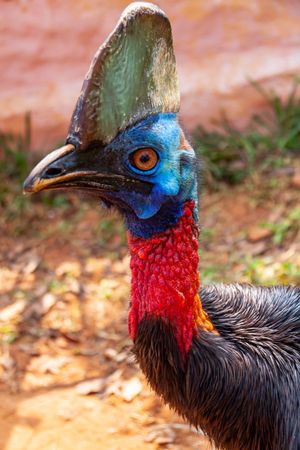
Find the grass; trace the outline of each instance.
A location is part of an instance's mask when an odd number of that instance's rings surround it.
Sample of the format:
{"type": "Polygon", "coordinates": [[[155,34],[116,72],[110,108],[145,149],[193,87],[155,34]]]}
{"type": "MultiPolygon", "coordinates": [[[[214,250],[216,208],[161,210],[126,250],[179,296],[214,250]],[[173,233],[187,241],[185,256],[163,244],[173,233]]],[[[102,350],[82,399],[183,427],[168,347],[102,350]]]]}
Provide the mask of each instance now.
{"type": "Polygon", "coordinates": [[[243,274],[245,279],[248,282],[258,285],[267,285],[290,284],[299,285],[300,281],[300,269],[299,265],[289,261],[279,262],[280,261],[275,262],[270,256],[259,258],[251,258],[251,260],[245,260],[243,274]]]}
{"type": "Polygon", "coordinates": [[[300,227],[300,207],[296,207],[288,213],[287,217],[274,223],[270,222],[266,222],[262,224],[262,226],[271,230],[272,232],[274,245],[281,245],[288,235],[292,233],[296,234],[299,233],[300,227]]]}
{"type": "Polygon", "coordinates": [[[8,325],[4,325],[0,326],[0,344],[11,344],[17,339],[18,335],[16,328],[16,326],[12,324],[6,324],[8,325]]]}
{"type": "Polygon", "coordinates": [[[203,159],[206,165],[207,178],[210,183],[215,185],[219,182],[238,183],[242,181],[247,177],[253,175],[258,169],[262,172],[283,166],[300,153],[300,100],[298,94],[300,79],[294,78],[288,99],[284,101],[273,91],[269,92],[265,90],[257,83],[252,82],[253,88],[257,90],[264,99],[269,107],[267,112],[253,115],[247,128],[241,131],[232,125],[224,114],[218,123],[218,130],[209,131],[200,125],[193,134],[194,147],[203,159]]]}
{"type": "Polygon", "coordinates": [[[127,241],[125,228],[122,221],[116,221],[114,217],[103,217],[102,221],[97,229],[94,234],[95,234],[100,245],[106,245],[113,242],[118,236],[117,245],[125,245],[127,241]]]}
{"type": "Polygon", "coordinates": [[[33,166],[37,163],[40,158],[30,152],[31,128],[30,114],[26,114],[24,119],[25,131],[23,135],[18,135],[10,133],[0,132],[0,208],[4,210],[7,218],[11,219],[19,215],[27,209],[32,201],[40,201],[46,206],[56,207],[69,206],[68,197],[63,195],[55,195],[47,192],[42,194],[39,198],[30,199],[22,194],[23,183],[33,166]]]}

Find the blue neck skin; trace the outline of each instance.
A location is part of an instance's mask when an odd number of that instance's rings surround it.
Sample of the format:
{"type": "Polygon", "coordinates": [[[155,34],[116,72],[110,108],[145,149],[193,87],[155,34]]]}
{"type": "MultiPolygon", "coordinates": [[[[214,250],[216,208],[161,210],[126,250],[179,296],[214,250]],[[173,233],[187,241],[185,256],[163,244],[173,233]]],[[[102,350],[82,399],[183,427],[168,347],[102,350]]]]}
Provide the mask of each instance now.
{"type": "Polygon", "coordinates": [[[125,222],[128,229],[132,235],[144,238],[146,239],[149,238],[155,234],[163,232],[172,226],[175,226],[182,214],[183,204],[172,202],[174,201],[169,201],[163,205],[159,211],[153,216],[147,219],[141,219],[136,216],[135,213],[130,213],[126,212],[125,217],[125,222]]]}
{"type": "Polygon", "coordinates": [[[196,223],[198,219],[197,167],[196,155],[192,149],[185,149],[180,138],[181,133],[176,114],[165,113],[150,116],[122,133],[113,141],[112,146],[118,153],[123,155],[123,163],[128,174],[152,184],[152,190],[150,194],[143,194],[132,191],[120,191],[115,195],[129,205],[132,212],[128,210],[123,211],[127,227],[132,234],[146,239],[153,235],[164,231],[177,223],[181,215],[185,201],[190,200],[195,201],[194,218],[196,223]],[[159,154],[159,163],[152,171],[142,172],[134,168],[128,163],[131,152],[144,147],[151,147],[159,154]]]}

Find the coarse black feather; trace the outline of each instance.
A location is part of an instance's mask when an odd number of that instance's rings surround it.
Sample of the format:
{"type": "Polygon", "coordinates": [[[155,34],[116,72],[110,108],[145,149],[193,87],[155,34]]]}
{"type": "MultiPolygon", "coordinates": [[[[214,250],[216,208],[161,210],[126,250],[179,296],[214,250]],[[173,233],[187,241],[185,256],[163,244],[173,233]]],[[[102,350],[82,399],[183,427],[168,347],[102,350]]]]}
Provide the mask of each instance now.
{"type": "Polygon", "coordinates": [[[152,388],[172,407],[192,424],[200,428],[212,439],[218,448],[230,450],[300,450],[300,289],[288,286],[272,287],[256,287],[248,285],[213,285],[201,288],[200,293],[202,304],[219,334],[210,333],[200,330],[194,339],[185,364],[181,362],[179,351],[171,324],[155,317],[147,317],[140,323],[134,344],[133,351],[152,388]]]}

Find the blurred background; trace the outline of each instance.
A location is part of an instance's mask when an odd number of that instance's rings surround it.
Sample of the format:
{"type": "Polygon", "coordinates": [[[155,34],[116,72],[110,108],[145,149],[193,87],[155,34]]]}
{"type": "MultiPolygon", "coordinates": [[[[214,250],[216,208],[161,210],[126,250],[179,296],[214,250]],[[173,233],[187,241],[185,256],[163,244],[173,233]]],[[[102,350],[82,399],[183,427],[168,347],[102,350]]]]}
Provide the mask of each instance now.
{"type": "MultiPolygon", "coordinates": [[[[90,62],[96,50],[114,26],[121,12],[129,2],[122,0],[64,0],[0,0],[0,351],[0,448],[6,450],[57,449],[61,450],[174,449],[211,449],[204,438],[185,424],[150,391],[131,356],[126,324],[130,277],[125,230],[119,217],[107,216],[94,204],[73,195],[54,195],[47,193],[32,198],[22,197],[22,183],[30,169],[41,156],[62,143],[65,139],[71,114],[90,62]]],[[[300,87],[300,3],[296,0],[209,0],[156,0],[157,4],[167,13],[172,23],[182,96],[181,120],[203,162],[203,193],[201,211],[200,270],[203,283],[241,281],[262,284],[300,284],[300,87]]]]}

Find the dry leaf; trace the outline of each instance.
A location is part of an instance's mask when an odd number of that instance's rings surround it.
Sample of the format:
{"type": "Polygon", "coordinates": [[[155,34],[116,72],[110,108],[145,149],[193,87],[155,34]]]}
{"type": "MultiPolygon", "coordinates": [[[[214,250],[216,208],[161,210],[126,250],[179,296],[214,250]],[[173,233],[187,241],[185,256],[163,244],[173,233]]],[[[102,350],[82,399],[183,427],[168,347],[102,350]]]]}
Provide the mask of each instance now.
{"type": "Polygon", "coordinates": [[[10,305],[4,308],[0,311],[0,321],[7,322],[12,320],[16,318],[23,312],[26,306],[26,301],[22,299],[17,301],[10,305]]]}
{"type": "Polygon", "coordinates": [[[33,273],[37,268],[40,263],[41,259],[40,258],[37,254],[33,253],[35,254],[31,254],[29,258],[27,263],[23,266],[22,271],[23,273],[28,275],[29,274],[33,273]]]}
{"type": "Polygon", "coordinates": [[[176,436],[176,434],[172,428],[166,425],[156,425],[154,426],[153,426],[144,439],[145,442],[151,443],[155,443],[159,445],[165,445],[174,443],[176,436]]]}
{"type": "Polygon", "coordinates": [[[16,365],[15,361],[12,357],[8,351],[1,356],[0,361],[1,366],[7,371],[8,371],[12,370],[15,366],[16,365]]]}
{"type": "Polygon", "coordinates": [[[263,228],[255,225],[249,228],[247,234],[248,240],[251,242],[256,242],[267,238],[273,235],[272,230],[271,230],[267,228],[263,228]]]}
{"type": "MultiPolygon", "coordinates": [[[[122,380],[120,376],[117,378],[116,376],[113,380],[112,377],[109,384],[108,382],[106,388],[101,395],[101,398],[104,398],[110,395],[114,395],[119,398],[126,401],[126,402],[130,402],[141,392],[143,387],[141,382],[136,376],[128,380],[122,380]]],[[[117,371],[120,372],[122,371],[117,371]]]]}
{"type": "Polygon", "coordinates": [[[41,298],[41,299],[32,304],[32,305],[28,311],[26,319],[32,316],[33,315],[40,317],[44,315],[54,306],[57,301],[57,297],[55,296],[51,293],[45,293],[41,298]]]}
{"type": "Polygon", "coordinates": [[[127,402],[131,402],[137,395],[139,395],[143,388],[143,386],[141,382],[138,377],[134,377],[129,380],[123,382],[120,388],[120,392],[119,396],[127,402]]]}
{"type": "Polygon", "coordinates": [[[120,341],[121,337],[121,335],[119,334],[108,332],[104,330],[100,330],[98,333],[98,337],[105,340],[120,341]]]}
{"type": "Polygon", "coordinates": [[[57,300],[56,296],[50,293],[46,293],[41,299],[40,302],[39,302],[41,315],[43,315],[45,314],[53,307],[57,300]]]}
{"type": "Polygon", "coordinates": [[[76,392],[81,395],[87,395],[95,393],[99,393],[101,398],[105,398],[110,395],[114,395],[122,399],[127,402],[131,402],[142,390],[143,386],[141,382],[138,377],[133,377],[128,380],[121,380],[122,370],[117,370],[112,374],[108,377],[104,378],[97,378],[92,380],[88,380],[80,383],[76,385],[76,392]]]}
{"type": "Polygon", "coordinates": [[[40,263],[41,259],[34,248],[29,250],[23,253],[16,259],[14,264],[13,265],[13,266],[17,271],[22,272],[27,275],[33,273],[37,268],[40,263]]]}
{"type": "Polygon", "coordinates": [[[78,383],[75,387],[76,392],[80,395],[87,395],[97,393],[103,390],[105,386],[106,380],[105,378],[98,378],[90,380],[89,380],[78,383]]]}
{"type": "Polygon", "coordinates": [[[108,395],[108,392],[111,386],[114,386],[114,383],[119,382],[120,377],[122,373],[122,370],[117,370],[107,377],[101,377],[90,380],[85,381],[78,383],[75,387],[76,392],[80,395],[87,395],[95,393],[99,393],[105,390],[105,395],[108,395]]]}
{"type": "Polygon", "coordinates": [[[118,363],[122,362],[126,360],[128,356],[128,352],[124,351],[119,353],[115,349],[111,348],[107,348],[104,352],[104,356],[109,360],[110,360],[114,361],[118,363]]]}
{"type": "Polygon", "coordinates": [[[104,352],[104,356],[109,360],[115,360],[116,357],[118,353],[115,349],[111,348],[106,348],[104,352]]]}
{"type": "Polygon", "coordinates": [[[79,262],[75,261],[65,261],[58,265],[55,272],[58,277],[68,274],[73,276],[76,277],[80,276],[81,272],[81,267],[79,262]]]}
{"type": "Polygon", "coordinates": [[[33,346],[35,345],[24,343],[19,343],[18,345],[18,349],[23,352],[31,356],[39,356],[40,354],[39,350],[38,350],[33,346]]]}
{"type": "Polygon", "coordinates": [[[66,356],[62,355],[53,357],[48,355],[43,355],[39,357],[34,359],[33,359],[30,365],[30,370],[39,372],[40,373],[45,373],[56,374],[60,372],[60,369],[70,362],[72,358],[70,356],[66,356]]]}

